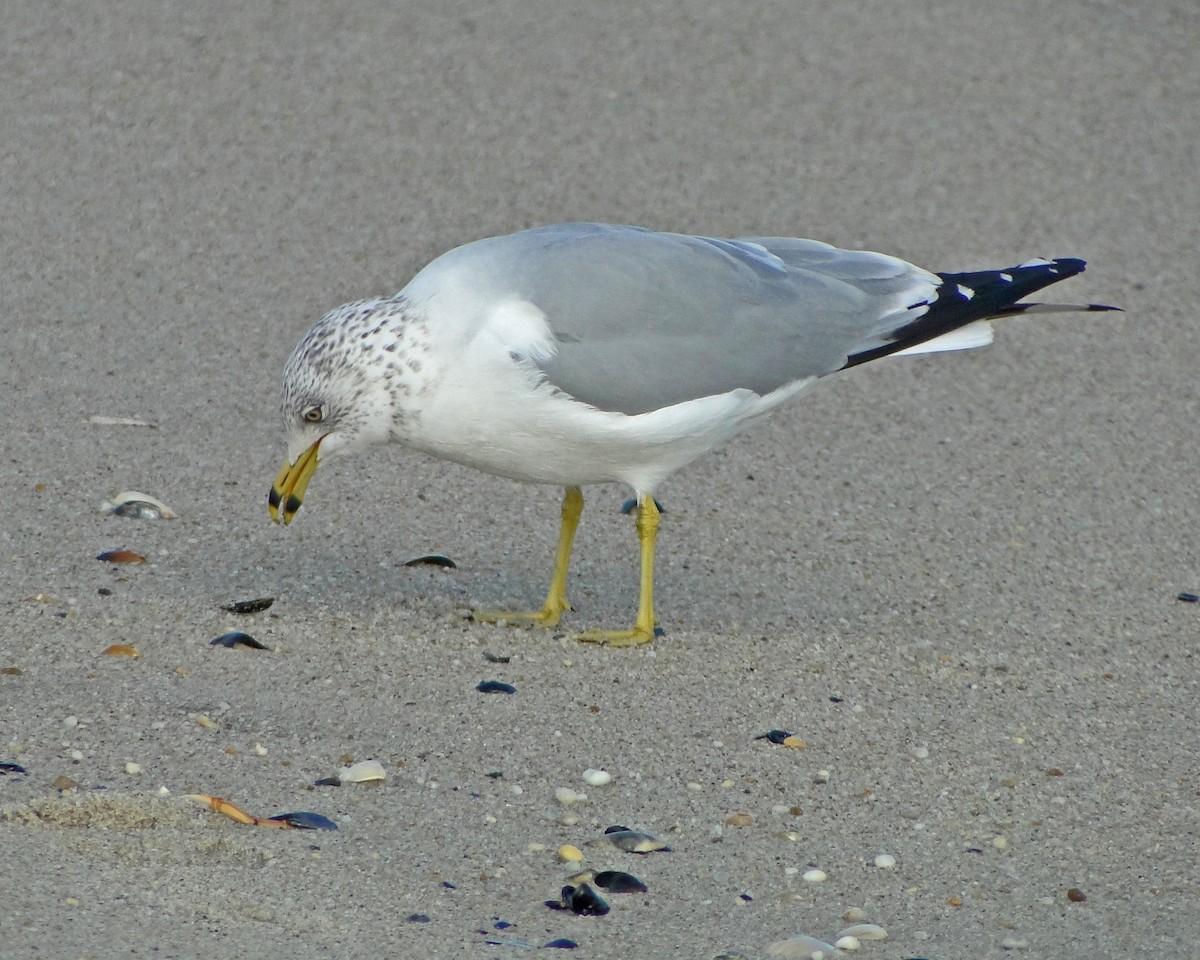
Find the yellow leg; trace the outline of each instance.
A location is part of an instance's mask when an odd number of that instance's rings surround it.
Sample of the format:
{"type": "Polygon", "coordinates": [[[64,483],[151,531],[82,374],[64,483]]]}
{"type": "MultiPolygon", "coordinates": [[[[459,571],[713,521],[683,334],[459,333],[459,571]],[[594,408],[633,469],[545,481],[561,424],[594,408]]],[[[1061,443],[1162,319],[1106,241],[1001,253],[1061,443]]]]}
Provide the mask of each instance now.
{"type": "Polygon", "coordinates": [[[653,607],[654,552],[660,514],[653,497],[645,494],[638,499],[636,526],[640,548],[640,592],[637,616],[632,629],[621,631],[590,630],[577,636],[580,641],[606,644],[619,647],[637,645],[650,642],[654,637],[657,623],[653,607]]]}
{"type": "Polygon", "coordinates": [[[584,503],[580,487],[567,487],[565,492],[561,510],[561,524],[553,574],[545,602],[539,611],[492,611],[474,612],[474,618],[483,622],[512,621],[528,621],[547,627],[557,626],[562,614],[571,609],[566,594],[568,571],[575,533],[582,513],[584,503]]]}

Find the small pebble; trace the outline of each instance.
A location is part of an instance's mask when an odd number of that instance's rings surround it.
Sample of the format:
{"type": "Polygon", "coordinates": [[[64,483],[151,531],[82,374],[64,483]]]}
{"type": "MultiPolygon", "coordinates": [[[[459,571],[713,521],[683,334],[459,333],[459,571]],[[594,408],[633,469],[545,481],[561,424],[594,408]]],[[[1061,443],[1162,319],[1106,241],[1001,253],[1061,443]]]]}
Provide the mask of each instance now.
{"type": "Polygon", "coordinates": [[[819,883],[824,882],[827,878],[827,874],[822,870],[815,868],[811,868],[803,873],[802,879],[811,883],[819,883]]]}
{"type": "Polygon", "coordinates": [[[196,717],[196,724],[201,727],[207,729],[216,729],[219,725],[207,716],[203,714],[201,714],[196,717]]]}
{"type": "Polygon", "coordinates": [[[259,598],[241,600],[233,602],[223,607],[226,611],[239,614],[250,614],[264,611],[272,606],[275,601],[275,597],[261,597],[259,598]]]}
{"type": "Polygon", "coordinates": [[[102,651],[103,655],[118,657],[127,657],[133,659],[139,659],[140,653],[134,646],[126,644],[111,644],[102,651]]]}
{"type": "Polygon", "coordinates": [[[264,747],[261,743],[256,742],[254,747],[254,751],[256,755],[260,756],[264,756],[268,754],[268,748],[264,747]]]}
{"type": "Polygon", "coordinates": [[[862,909],[857,907],[853,907],[846,910],[843,916],[843,920],[848,923],[858,923],[866,919],[866,912],[862,909]]]}
{"type": "Polygon", "coordinates": [[[1195,603],[1200,602],[1200,594],[1189,591],[1185,591],[1177,594],[1177,599],[1184,602],[1195,603]]]}
{"type": "Polygon", "coordinates": [[[130,761],[125,764],[124,769],[126,774],[133,775],[138,775],[143,772],[143,768],[138,763],[130,761]]]}
{"type": "Polygon", "coordinates": [[[77,749],[75,749],[70,752],[70,756],[73,761],[78,762],[82,761],[84,758],[83,752],[77,749]]]}
{"type": "Polygon", "coordinates": [[[578,792],[568,787],[560,787],[555,789],[555,800],[560,804],[565,806],[577,803],[586,799],[586,795],[578,792]]]}
{"type": "Polygon", "coordinates": [[[1011,950],[1026,949],[1029,945],[1029,940],[1011,937],[1007,937],[1002,940],[1001,945],[1002,949],[1011,950]]]}
{"type": "Polygon", "coordinates": [[[564,844],[557,849],[556,854],[557,858],[563,862],[579,862],[583,860],[584,856],[581,850],[576,846],[569,844],[564,844]]]}
{"type": "Polygon", "coordinates": [[[60,775],[51,784],[53,788],[59,791],[65,791],[77,789],[79,784],[71,778],[64,775],[60,775]]]}
{"type": "Polygon", "coordinates": [[[613,778],[607,771],[600,769],[589,769],[584,771],[582,778],[589,786],[597,787],[609,784],[613,778]]]}
{"type": "Polygon", "coordinates": [[[835,939],[834,945],[840,950],[849,951],[855,951],[859,949],[861,945],[859,939],[852,935],[842,935],[835,939]]]}
{"type": "Polygon", "coordinates": [[[744,812],[736,812],[725,818],[725,824],[729,826],[749,826],[754,824],[754,818],[751,814],[744,812]]]}
{"type": "Polygon", "coordinates": [[[874,859],[874,863],[875,867],[883,869],[890,869],[896,867],[896,861],[895,857],[888,854],[879,854],[874,859]]]}
{"type": "Polygon", "coordinates": [[[929,755],[929,751],[927,747],[923,746],[917,746],[912,749],[913,756],[918,759],[926,759],[929,755]]]}
{"type": "Polygon", "coordinates": [[[1081,889],[1073,887],[1067,890],[1066,897],[1072,902],[1084,902],[1087,898],[1081,889]]]}

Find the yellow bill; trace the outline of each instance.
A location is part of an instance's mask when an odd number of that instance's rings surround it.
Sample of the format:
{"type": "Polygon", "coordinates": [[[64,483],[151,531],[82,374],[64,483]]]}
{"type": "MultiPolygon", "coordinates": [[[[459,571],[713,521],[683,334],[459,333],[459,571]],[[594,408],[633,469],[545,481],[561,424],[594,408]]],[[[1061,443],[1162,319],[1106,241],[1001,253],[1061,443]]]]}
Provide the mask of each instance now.
{"type": "Polygon", "coordinates": [[[268,500],[268,506],[271,519],[277,523],[289,524],[301,505],[308,484],[318,465],[318,449],[321,441],[317,440],[300,455],[294,463],[285,463],[273,483],[268,500]]]}

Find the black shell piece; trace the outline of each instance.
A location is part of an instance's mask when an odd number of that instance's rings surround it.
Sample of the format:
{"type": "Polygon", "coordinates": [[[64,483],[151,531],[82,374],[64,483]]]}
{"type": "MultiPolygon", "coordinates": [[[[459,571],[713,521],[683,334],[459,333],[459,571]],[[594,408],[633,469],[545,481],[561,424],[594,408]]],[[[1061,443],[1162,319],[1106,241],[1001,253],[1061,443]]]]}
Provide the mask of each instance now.
{"type": "Polygon", "coordinates": [[[1192,603],[1196,603],[1200,602],[1200,594],[1188,591],[1177,593],[1177,599],[1180,601],[1192,603]]]}
{"type": "Polygon", "coordinates": [[[766,739],[775,744],[781,744],[789,737],[793,735],[790,732],[779,729],[773,729],[762,734],[756,735],[753,739],[766,739]]]}
{"type": "Polygon", "coordinates": [[[340,778],[336,776],[318,779],[318,780],[314,782],[314,786],[325,786],[340,787],[342,782],[340,778]]]}
{"type": "Polygon", "coordinates": [[[250,635],[240,631],[231,631],[215,638],[210,641],[210,645],[222,646],[230,649],[240,646],[262,650],[270,649],[250,635]]]}
{"type": "Polygon", "coordinates": [[[239,614],[250,614],[264,611],[271,607],[275,601],[276,597],[261,597],[259,598],[235,601],[223,607],[226,611],[239,614]]]}
{"type": "Polygon", "coordinates": [[[498,655],[488,650],[483,650],[483,656],[488,662],[500,664],[508,664],[511,660],[511,656],[507,655],[498,655]]]}
{"type": "Polygon", "coordinates": [[[431,918],[427,915],[419,913],[414,913],[407,916],[406,921],[412,923],[431,923],[431,918]]]}
{"type": "Polygon", "coordinates": [[[482,693],[490,694],[494,693],[511,694],[516,693],[516,687],[510,684],[496,680],[483,680],[476,686],[476,690],[482,693]]]}
{"type": "Polygon", "coordinates": [[[638,878],[627,872],[608,870],[597,873],[593,882],[598,886],[610,893],[643,893],[648,891],[647,885],[638,878]]]}
{"type": "Polygon", "coordinates": [[[278,814],[268,819],[275,821],[283,821],[295,829],[314,830],[337,830],[338,828],[335,822],[324,816],[314,812],[300,811],[278,814]]]}
{"type": "Polygon", "coordinates": [[[544,944],[542,948],[567,949],[575,949],[579,946],[577,942],[568,938],[557,938],[544,944]]]}
{"type": "Polygon", "coordinates": [[[9,762],[0,763],[0,774],[6,775],[11,774],[27,774],[26,769],[18,764],[9,762]]]}
{"type": "Polygon", "coordinates": [[[410,567],[425,565],[434,566],[449,569],[457,569],[457,563],[452,559],[447,556],[432,554],[416,557],[403,562],[403,566],[410,567]]]}
{"type": "Polygon", "coordinates": [[[579,915],[588,916],[604,916],[611,910],[607,901],[590,884],[584,883],[577,886],[566,885],[562,889],[560,899],[562,906],[579,915]]]}

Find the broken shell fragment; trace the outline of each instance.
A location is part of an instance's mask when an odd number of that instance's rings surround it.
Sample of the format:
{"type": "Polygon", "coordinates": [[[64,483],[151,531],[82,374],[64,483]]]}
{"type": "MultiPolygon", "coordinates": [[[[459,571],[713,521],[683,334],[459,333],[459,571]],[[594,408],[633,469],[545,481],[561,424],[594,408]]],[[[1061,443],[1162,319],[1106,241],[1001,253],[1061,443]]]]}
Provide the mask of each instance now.
{"type": "Polygon", "coordinates": [[[483,650],[483,656],[488,662],[500,664],[508,664],[511,660],[511,656],[507,655],[498,655],[488,650],[483,650]]]}
{"type": "Polygon", "coordinates": [[[145,520],[168,520],[177,518],[177,514],[162,501],[148,494],[135,491],[124,491],[115,495],[111,501],[106,501],[101,504],[101,509],[113,515],[145,520]]]}
{"type": "Polygon", "coordinates": [[[558,908],[563,909],[568,909],[579,915],[588,916],[605,916],[610,910],[610,905],[589,883],[584,883],[577,886],[567,885],[562,888],[558,908]]]}
{"type": "Polygon", "coordinates": [[[792,958],[799,960],[830,960],[838,955],[838,950],[833,945],[814,937],[802,934],[773,943],[765,947],[764,954],[769,957],[792,958]]]}
{"type": "Polygon", "coordinates": [[[28,773],[25,768],[18,764],[10,762],[0,762],[0,775],[18,774],[23,775],[28,773]]]}
{"type": "Polygon", "coordinates": [[[97,559],[106,562],[117,564],[139,564],[146,563],[145,557],[133,551],[125,549],[116,549],[103,552],[97,556],[97,559]]]}
{"type": "Polygon", "coordinates": [[[837,934],[836,941],[844,937],[853,937],[861,941],[882,941],[888,938],[887,930],[880,925],[869,923],[859,923],[848,927],[837,934]]]}
{"type": "Polygon", "coordinates": [[[642,854],[659,851],[669,851],[669,846],[663,841],[651,834],[645,832],[633,830],[623,826],[612,826],[607,829],[604,835],[588,842],[587,845],[609,845],[626,852],[632,852],[642,854]]]}
{"type": "Polygon", "coordinates": [[[111,644],[102,651],[102,655],[121,657],[127,657],[132,659],[136,659],[140,657],[139,651],[131,645],[125,644],[111,644]]]}
{"type": "Polygon", "coordinates": [[[294,829],[311,830],[329,830],[336,831],[338,828],[336,823],[323,815],[309,811],[300,811],[278,814],[269,818],[264,822],[260,822],[259,825],[268,826],[277,823],[294,829]]]}
{"type": "Polygon", "coordinates": [[[447,569],[457,569],[457,565],[454,560],[444,555],[431,554],[417,557],[404,561],[403,566],[410,567],[425,565],[439,567],[447,569]]]}
{"type": "Polygon", "coordinates": [[[512,694],[516,692],[515,686],[498,680],[483,680],[475,687],[479,692],[488,694],[495,693],[512,694]]]}
{"type": "Polygon", "coordinates": [[[244,647],[262,650],[268,650],[269,648],[249,634],[238,631],[231,631],[217,637],[210,641],[210,645],[222,646],[227,648],[244,647]]]}
{"type": "Polygon", "coordinates": [[[754,739],[765,739],[775,744],[780,744],[792,749],[802,750],[806,748],[806,743],[802,738],[791,733],[780,729],[773,729],[762,734],[756,735],[754,739]]]}
{"type": "Polygon", "coordinates": [[[259,598],[236,601],[222,607],[227,611],[239,614],[247,614],[260,612],[270,608],[275,601],[275,597],[263,597],[259,598]]]}
{"type": "Polygon", "coordinates": [[[338,780],[342,783],[349,783],[379,781],[385,779],[386,773],[382,764],[376,760],[363,760],[343,768],[338,773],[338,780]]]}
{"type": "Polygon", "coordinates": [[[606,771],[601,769],[589,769],[584,771],[582,778],[587,785],[595,787],[607,785],[612,779],[612,775],[606,771]]]}
{"type": "Polygon", "coordinates": [[[608,870],[597,873],[594,878],[594,884],[611,893],[643,893],[648,891],[647,885],[634,875],[621,871],[608,870]]]}

